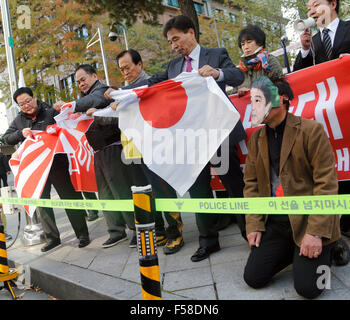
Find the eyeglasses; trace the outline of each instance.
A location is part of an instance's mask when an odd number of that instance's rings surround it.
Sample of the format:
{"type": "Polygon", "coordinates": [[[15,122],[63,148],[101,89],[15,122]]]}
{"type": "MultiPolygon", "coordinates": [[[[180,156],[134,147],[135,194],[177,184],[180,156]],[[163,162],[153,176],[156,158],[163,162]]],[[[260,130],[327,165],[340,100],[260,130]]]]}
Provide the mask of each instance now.
{"type": "Polygon", "coordinates": [[[33,98],[28,98],[27,100],[22,103],[18,104],[18,106],[22,108],[23,107],[29,104],[33,101],[33,98]]]}

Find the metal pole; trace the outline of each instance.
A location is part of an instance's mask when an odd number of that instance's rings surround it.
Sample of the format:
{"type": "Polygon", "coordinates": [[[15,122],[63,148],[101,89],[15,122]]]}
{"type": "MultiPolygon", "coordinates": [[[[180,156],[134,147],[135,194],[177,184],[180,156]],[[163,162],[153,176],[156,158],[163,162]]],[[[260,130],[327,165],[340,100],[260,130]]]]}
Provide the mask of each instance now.
{"type": "Polygon", "coordinates": [[[215,14],[213,10],[212,1],[209,1],[209,3],[211,14],[213,18],[215,30],[216,35],[217,39],[218,47],[221,48],[221,45],[218,31],[216,21],[215,14]]]}
{"type": "Polygon", "coordinates": [[[11,97],[12,97],[14,92],[17,90],[18,86],[17,81],[16,68],[14,52],[14,44],[12,34],[12,30],[10,21],[9,6],[7,0],[0,0],[1,7],[2,21],[3,28],[6,53],[7,61],[7,65],[9,77],[11,97]]]}
{"type": "Polygon", "coordinates": [[[122,24],[120,24],[123,30],[123,34],[125,42],[126,50],[130,49],[129,48],[127,35],[126,31],[126,27],[122,24]]]}
{"type": "Polygon", "coordinates": [[[217,27],[215,16],[213,17],[215,29],[218,45],[218,48],[221,48],[220,40],[218,32],[217,27]]]}
{"type": "MultiPolygon", "coordinates": [[[[125,44],[126,50],[130,49],[129,48],[128,42],[127,31],[126,27],[123,23],[119,23],[119,24],[121,27],[123,31],[123,33],[125,44]]],[[[125,81],[125,86],[128,86],[129,85],[128,81],[125,81]]]]}
{"type": "Polygon", "coordinates": [[[132,186],[131,188],[133,195],[135,220],[135,224],[137,233],[137,239],[142,290],[142,294],[143,300],[161,300],[161,291],[159,267],[156,244],[155,223],[154,215],[155,209],[155,204],[154,199],[152,196],[152,189],[151,185],[143,187],[138,187],[132,186]]]}
{"type": "Polygon", "coordinates": [[[103,43],[102,34],[100,28],[98,28],[98,35],[100,43],[101,49],[102,58],[103,62],[104,71],[105,73],[106,83],[109,87],[110,84],[109,79],[107,66],[106,61],[105,52],[103,43]]]}

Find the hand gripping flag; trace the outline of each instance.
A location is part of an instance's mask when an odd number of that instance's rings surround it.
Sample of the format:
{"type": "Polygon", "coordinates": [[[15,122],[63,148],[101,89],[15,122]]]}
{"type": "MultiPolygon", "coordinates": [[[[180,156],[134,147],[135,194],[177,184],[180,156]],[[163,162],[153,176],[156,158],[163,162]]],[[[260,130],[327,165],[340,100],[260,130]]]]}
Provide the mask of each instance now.
{"type": "MultiPolygon", "coordinates": [[[[49,174],[55,153],[66,153],[69,161],[69,169],[74,190],[96,192],[97,190],[93,162],[93,153],[91,148],[88,144],[84,134],[94,119],[85,115],[74,114],[75,103],[70,103],[65,105],[56,119],[57,123],[47,127],[46,131],[33,131],[33,136],[27,138],[13,155],[10,161],[10,165],[15,178],[15,186],[17,191],[18,197],[39,199],[40,198],[49,174]]],[[[27,212],[31,217],[35,210],[35,206],[24,206],[27,212]]]]}
{"type": "MultiPolygon", "coordinates": [[[[119,117],[119,127],[128,139],[131,139],[142,155],[145,163],[150,169],[166,181],[182,196],[193,184],[205,166],[216,152],[219,147],[235,126],[240,116],[228,98],[221,90],[212,77],[203,78],[195,72],[181,74],[172,80],[165,81],[148,88],[144,87],[131,90],[115,90],[111,95],[113,99],[119,102],[116,113],[119,117]]],[[[112,114],[111,109],[99,111],[93,115],[112,114]]]]}

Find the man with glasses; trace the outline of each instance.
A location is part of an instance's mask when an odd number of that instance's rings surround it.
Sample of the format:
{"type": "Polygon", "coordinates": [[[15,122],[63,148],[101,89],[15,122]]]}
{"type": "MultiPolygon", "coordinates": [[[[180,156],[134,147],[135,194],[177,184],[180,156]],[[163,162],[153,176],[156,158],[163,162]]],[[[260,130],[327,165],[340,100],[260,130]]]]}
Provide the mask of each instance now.
{"type": "MultiPolygon", "coordinates": [[[[19,113],[3,136],[5,142],[10,145],[15,145],[24,141],[27,137],[32,135],[32,130],[46,130],[47,126],[55,123],[54,116],[58,115],[58,111],[52,108],[47,104],[40,101],[35,98],[31,89],[24,87],[15,91],[13,98],[15,102],[20,106],[21,112],[19,113]]],[[[46,199],[50,198],[51,185],[53,185],[61,199],[77,199],[82,200],[83,198],[80,192],[75,191],[70,179],[68,161],[66,154],[56,154],[52,163],[48,178],[42,193],[41,198],[46,199]]],[[[61,243],[59,231],[56,224],[53,209],[51,208],[38,207],[40,217],[47,243],[41,250],[43,252],[50,250],[57,246],[61,243]]],[[[79,248],[85,247],[90,243],[88,230],[85,218],[86,214],[84,210],[80,210],[66,209],[67,216],[79,241],[79,248]]]]}

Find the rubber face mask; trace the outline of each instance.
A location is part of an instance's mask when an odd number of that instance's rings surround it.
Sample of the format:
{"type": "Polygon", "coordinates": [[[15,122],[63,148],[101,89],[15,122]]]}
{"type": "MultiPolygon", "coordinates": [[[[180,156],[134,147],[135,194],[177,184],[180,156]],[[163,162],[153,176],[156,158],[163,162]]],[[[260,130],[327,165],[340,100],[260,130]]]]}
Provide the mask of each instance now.
{"type": "Polygon", "coordinates": [[[262,124],[270,112],[272,108],[280,107],[280,101],[277,87],[273,85],[269,78],[265,77],[261,77],[252,83],[252,86],[250,91],[251,99],[251,108],[252,106],[251,119],[252,127],[256,127],[262,124]]]}

